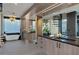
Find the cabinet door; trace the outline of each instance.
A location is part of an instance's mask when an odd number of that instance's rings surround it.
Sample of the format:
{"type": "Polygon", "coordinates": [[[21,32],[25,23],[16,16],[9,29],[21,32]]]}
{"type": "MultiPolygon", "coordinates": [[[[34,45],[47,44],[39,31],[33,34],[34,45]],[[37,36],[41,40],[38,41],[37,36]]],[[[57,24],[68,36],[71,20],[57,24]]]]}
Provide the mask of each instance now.
{"type": "Polygon", "coordinates": [[[46,51],[46,38],[42,38],[42,48],[45,53],[46,51]]]}
{"type": "Polygon", "coordinates": [[[37,43],[38,41],[38,47],[40,47],[41,49],[42,45],[42,37],[38,37],[37,43]]]}
{"type": "Polygon", "coordinates": [[[58,45],[59,42],[48,39],[46,41],[46,51],[48,55],[58,55],[59,50],[58,45]]]}
{"type": "Polygon", "coordinates": [[[46,40],[46,53],[49,55],[53,54],[52,53],[52,48],[51,41],[53,40],[47,39],[46,40]]]}
{"type": "Polygon", "coordinates": [[[73,54],[75,55],[79,55],[79,47],[75,46],[72,47],[74,47],[73,50],[73,54]]]}
{"type": "Polygon", "coordinates": [[[58,42],[57,41],[53,41],[52,39],[51,43],[52,51],[52,55],[58,55],[58,50],[59,52],[58,47],[58,42]]]}
{"type": "Polygon", "coordinates": [[[59,50],[58,53],[60,55],[72,55],[73,53],[73,46],[65,43],[60,43],[60,46],[58,50],[59,50]]]}

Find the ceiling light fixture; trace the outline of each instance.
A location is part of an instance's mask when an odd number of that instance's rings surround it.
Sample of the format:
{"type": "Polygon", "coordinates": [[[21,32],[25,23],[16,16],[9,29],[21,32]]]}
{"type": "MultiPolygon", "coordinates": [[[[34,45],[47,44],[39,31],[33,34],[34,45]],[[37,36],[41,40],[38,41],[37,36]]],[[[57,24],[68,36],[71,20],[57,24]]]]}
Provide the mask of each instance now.
{"type": "Polygon", "coordinates": [[[15,21],[16,18],[15,13],[14,11],[10,17],[9,15],[9,17],[11,21],[11,22],[15,21]]]}

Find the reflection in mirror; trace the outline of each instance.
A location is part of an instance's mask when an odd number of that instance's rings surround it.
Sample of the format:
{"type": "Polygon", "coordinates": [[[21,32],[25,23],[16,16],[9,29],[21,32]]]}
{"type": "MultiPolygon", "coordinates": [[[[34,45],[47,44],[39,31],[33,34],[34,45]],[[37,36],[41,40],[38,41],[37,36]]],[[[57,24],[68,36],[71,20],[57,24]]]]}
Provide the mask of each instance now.
{"type": "Polygon", "coordinates": [[[53,31],[54,35],[58,35],[59,32],[61,35],[61,37],[67,38],[67,23],[66,14],[60,14],[58,15],[53,16],[53,25],[54,29],[53,27],[54,30],[53,31]]]}
{"type": "Polygon", "coordinates": [[[62,19],[62,37],[67,38],[67,19],[62,19]]]}
{"type": "Polygon", "coordinates": [[[67,15],[68,14],[64,13],[62,15],[61,25],[61,29],[62,37],[67,38],[67,15]]]}
{"type": "Polygon", "coordinates": [[[43,27],[42,32],[43,30],[43,35],[47,35],[46,36],[50,35],[50,20],[46,19],[43,19],[43,27]]]}
{"type": "Polygon", "coordinates": [[[60,14],[58,15],[53,16],[53,25],[55,29],[54,31],[55,33],[53,34],[58,35],[59,32],[61,35],[62,27],[61,25],[63,24],[61,23],[62,19],[61,16],[63,15],[60,14]]]}
{"type": "Polygon", "coordinates": [[[35,21],[32,21],[32,25],[31,32],[35,32],[36,26],[36,25],[35,21]]]}

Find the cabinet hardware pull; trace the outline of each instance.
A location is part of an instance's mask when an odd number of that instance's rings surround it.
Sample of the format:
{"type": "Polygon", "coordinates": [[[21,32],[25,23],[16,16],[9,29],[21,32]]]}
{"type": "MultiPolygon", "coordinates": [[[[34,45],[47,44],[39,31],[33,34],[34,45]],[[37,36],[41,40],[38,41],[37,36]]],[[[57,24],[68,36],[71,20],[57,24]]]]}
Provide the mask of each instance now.
{"type": "Polygon", "coordinates": [[[59,46],[61,46],[60,42],[58,45],[58,48],[62,48],[59,46]]]}
{"type": "Polygon", "coordinates": [[[56,44],[56,47],[58,47],[58,41],[56,44]]]}
{"type": "Polygon", "coordinates": [[[61,44],[58,42],[57,41],[56,47],[61,48],[61,44]]]}

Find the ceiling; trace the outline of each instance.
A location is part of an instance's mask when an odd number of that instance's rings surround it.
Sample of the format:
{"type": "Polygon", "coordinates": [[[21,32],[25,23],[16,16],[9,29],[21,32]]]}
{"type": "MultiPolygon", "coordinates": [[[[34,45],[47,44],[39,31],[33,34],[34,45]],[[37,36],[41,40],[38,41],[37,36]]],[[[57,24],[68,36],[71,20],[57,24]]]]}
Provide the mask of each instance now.
{"type": "Polygon", "coordinates": [[[36,11],[37,13],[50,6],[56,3],[37,3],[36,7],[36,11]]]}
{"type": "Polygon", "coordinates": [[[9,16],[13,14],[14,12],[15,14],[16,17],[21,17],[23,13],[29,9],[33,4],[34,3],[3,3],[3,15],[5,16],[9,16]]]}
{"type": "MultiPolygon", "coordinates": [[[[56,3],[58,4],[48,9],[47,9],[46,13],[45,11],[41,12],[42,17],[43,16],[53,13],[59,12],[64,9],[78,5],[78,3],[56,3]],[[55,8],[54,9],[54,7],[55,7],[55,8]]],[[[78,6],[74,11],[78,9],[79,9],[78,6]]],[[[68,9],[67,11],[69,11],[68,9]]],[[[39,12],[39,14],[40,14],[40,13],[39,12]]]]}

